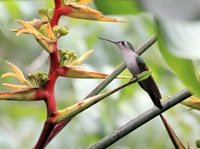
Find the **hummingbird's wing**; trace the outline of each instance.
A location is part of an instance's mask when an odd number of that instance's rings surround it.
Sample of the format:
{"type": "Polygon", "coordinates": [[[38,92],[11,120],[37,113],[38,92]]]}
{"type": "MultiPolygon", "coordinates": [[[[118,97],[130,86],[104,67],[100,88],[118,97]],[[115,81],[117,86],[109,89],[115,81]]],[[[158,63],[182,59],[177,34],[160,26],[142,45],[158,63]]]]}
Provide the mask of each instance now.
{"type": "MultiPolygon", "coordinates": [[[[162,109],[162,106],[160,102],[161,96],[161,95],[157,86],[151,74],[148,78],[142,81],[138,82],[141,87],[148,93],[151,98],[153,102],[158,108],[162,109]]],[[[139,69],[140,67],[141,72],[146,71],[148,71],[148,69],[145,63],[142,58],[138,56],[136,59],[136,61],[138,65],[139,69]]]]}

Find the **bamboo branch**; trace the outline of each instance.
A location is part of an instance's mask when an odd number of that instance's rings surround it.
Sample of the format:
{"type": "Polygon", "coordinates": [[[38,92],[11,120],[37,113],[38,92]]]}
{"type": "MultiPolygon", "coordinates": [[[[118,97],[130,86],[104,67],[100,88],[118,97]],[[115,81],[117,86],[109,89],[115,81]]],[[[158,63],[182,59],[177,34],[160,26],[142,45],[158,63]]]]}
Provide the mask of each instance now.
{"type": "MultiPolygon", "coordinates": [[[[163,111],[157,108],[158,107],[154,107],[149,110],[135,118],[129,122],[119,128],[102,139],[89,148],[92,149],[102,149],[106,148],[114,143],[128,134],[141,126],[149,121],[162,113],[163,111]]],[[[182,101],[187,98],[191,96],[191,93],[186,89],[184,89],[168,99],[162,103],[163,109],[165,111],[169,109],[182,101]]]]}

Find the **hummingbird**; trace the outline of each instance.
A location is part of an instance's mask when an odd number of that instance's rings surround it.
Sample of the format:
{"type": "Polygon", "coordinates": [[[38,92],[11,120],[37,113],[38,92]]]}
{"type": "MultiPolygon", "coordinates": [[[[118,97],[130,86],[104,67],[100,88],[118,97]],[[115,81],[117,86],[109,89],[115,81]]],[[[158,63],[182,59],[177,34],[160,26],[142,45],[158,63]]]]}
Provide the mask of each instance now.
{"type": "MultiPolygon", "coordinates": [[[[98,38],[100,39],[108,41],[113,43],[117,45],[119,48],[121,52],[126,65],[131,74],[132,74],[133,78],[135,77],[144,71],[148,71],[148,68],[142,58],[135,52],[133,47],[131,43],[127,41],[115,41],[104,38],[98,38]]],[[[155,106],[162,110],[163,108],[161,104],[160,99],[162,98],[158,88],[151,74],[147,79],[143,80],[138,82],[142,89],[144,89],[149,95],[155,106]]]]}

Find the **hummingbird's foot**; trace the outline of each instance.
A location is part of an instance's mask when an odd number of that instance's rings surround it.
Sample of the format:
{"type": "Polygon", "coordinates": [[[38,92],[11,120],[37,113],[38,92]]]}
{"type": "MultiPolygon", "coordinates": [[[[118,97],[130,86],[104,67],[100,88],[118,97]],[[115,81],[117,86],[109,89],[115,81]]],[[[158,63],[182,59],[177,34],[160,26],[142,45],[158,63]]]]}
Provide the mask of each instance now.
{"type": "Polygon", "coordinates": [[[132,82],[133,78],[131,78],[128,83],[128,84],[132,84],[130,83],[132,82]]]}
{"type": "Polygon", "coordinates": [[[139,74],[129,80],[128,84],[132,84],[133,82],[132,81],[136,79],[136,80],[139,79],[139,74]]]}
{"type": "Polygon", "coordinates": [[[135,81],[135,78],[131,78],[128,83],[128,84],[132,84],[133,82],[134,79],[135,81]]]}
{"type": "Polygon", "coordinates": [[[140,79],[139,78],[139,74],[135,76],[136,80],[140,79]]]}

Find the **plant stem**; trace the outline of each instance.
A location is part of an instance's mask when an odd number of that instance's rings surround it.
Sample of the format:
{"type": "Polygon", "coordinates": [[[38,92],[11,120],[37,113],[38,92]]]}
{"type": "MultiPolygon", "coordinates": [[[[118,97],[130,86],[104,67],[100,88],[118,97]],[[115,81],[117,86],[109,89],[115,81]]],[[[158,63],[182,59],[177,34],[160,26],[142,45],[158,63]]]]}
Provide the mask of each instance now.
{"type": "Polygon", "coordinates": [[[175,133],[174,131],[169,124],[162,114],[160,114],[160,117],[165,127],[165,129],[166,129],[169,136],[173,144],[176,149],[186,149],[175,133]]]}
{"type": "Polygon", "coordinates": [[[55,10],[59,8],[60,6],[61,8],[61,0],[54,0],[55,8],[55,10]]]}
{"type": "Polygon", "coordinates": [[[58,111],[51,115],[50,119],[52,119],[52,123],[54,124],[58,124],[70,118],[75,116],[81,112],[87,109],[93,105],[104,99],[112,94],[129,85],[138,81],[140,79],[138,78],[133,78],[131,81],[116,88],[108,92],[101,94],[93,96],[88,98],[83,101],[78,102],[78,103],[64,109],[58,111]]]}
{"type": "MultiPolygon", "coordinates": [[[[149,121],[162,113],[163,111],[157,108],[158,107],[153,107],[153,108],[140,115],[126,124],[116,130],[99,141],[89,148],[92,149],[103,149],[111,145],[128,134],[141,126],[149,121]]],[[[162,105],[163,105],[163,110],[165,111],[179,103],[185,99],[191,96],[191,94],[186,88],[178,93],[164,101],[162,105]]]]}

